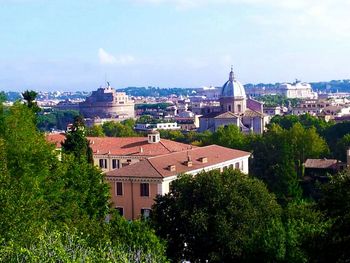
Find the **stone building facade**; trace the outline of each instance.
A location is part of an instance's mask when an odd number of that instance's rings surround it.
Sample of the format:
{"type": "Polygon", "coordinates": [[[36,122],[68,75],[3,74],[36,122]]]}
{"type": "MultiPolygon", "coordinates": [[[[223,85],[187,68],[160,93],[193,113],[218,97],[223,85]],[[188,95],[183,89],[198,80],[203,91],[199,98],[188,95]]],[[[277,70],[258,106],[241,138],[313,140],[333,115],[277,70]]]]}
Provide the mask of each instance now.
{"type": "Polygon", "coordinates": [[[80,113],[87,119],[93,119],[97,118],[102,119],[121,120],[135,117],[134,104],[133,100],[128,97],[125,92],[117,92],[109,86],[106,88],[100,88],[96,91],[93,91],[91,96],[86,99],[85,101],[80,103],[79,106],[80,113]]]}
{"type": "Polygon", "coordinates": [[[219,126],[223,126],[231,124],[238,126],[242,132],[248,133],[253,132],[259,134],[263,133],[266,125],[269,121],[270,117],[263,113],[263,104],[253,99],[247,98],[244,87],[235,77],[232,68],[229,76],[229,80],[223,85],[219,101],[220,101],[220,112],[213,111],[205,115],[200,118],[200,126],[198,131],[202,132],[206,130],[212,131],[216,131],[219,126]]]}

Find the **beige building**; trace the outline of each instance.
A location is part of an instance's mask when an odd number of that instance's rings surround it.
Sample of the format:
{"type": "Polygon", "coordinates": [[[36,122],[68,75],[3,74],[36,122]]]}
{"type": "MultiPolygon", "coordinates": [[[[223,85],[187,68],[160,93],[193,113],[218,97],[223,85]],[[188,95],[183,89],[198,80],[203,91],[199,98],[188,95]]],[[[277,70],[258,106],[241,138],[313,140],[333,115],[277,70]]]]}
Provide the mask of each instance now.
{"type": "Polygon", "coordinates": [[[184,173],[195,175],[202,171],[218,170],[222,171],[229,168],[238,169],[245,173],[248,173],[248,160],[251,153],[213,145],[200,147],[182,151],[151,157],[135,164],[111,171],[106,173],[106,178],[111,186],[112,202],[115,208],[128,219],[136,219],[142,216],[148,216],[151,210],[154,200],[157,195],[163,195],[169,192],[169,188],[172,181],[178,178],[179,175],[184,173]]]}
{"type": "Polygon", "coordinates": [[[94,124],[94,120],[105,119],[117,121],[121,120],[135,117],[134,104],[133,100],[128,97],[125,92],[117,92],[109,86],[106,88],[100,88],[96,91],[93,91],[91,96],[87,98],[84,102],[79,103],[79,108],[80,112],[85,118],[89,120],[87,123],[94,124]]]}
{"type": "Polygon", "coordinates": [[[313,92],[310,84],[296,80],[297,81],[291,84],[289,83],[284,83],[279,86],[276,93],[284,96],[288,98],[292,98],[311,99],[317,99],[318,95],[316,92],[313,92]]]}
{"type": "MultiPolygon", "coordinates": [[[[94,164],[99,167],[105,172],[124,167],[138,162],[147,158],[190,149],[196,147],[193,146],[160,138],[159,132],[153,132],[148,134],[148,137],[86,137],[90,141],[90,145],[93,151],[94,164]]],[[[54,143],[57,149],[61,149],[61,144],[65,139],[65,135],[61,133],[57,133],[55,134],[48,134],[46,138],[50,142],[54,143]]]]}
{"type": "Polygon", "coordinates": [[[263,113],[263,104],[253,99],[247,98],[244,87],[234,76],[233,68],[229,74],[229,79],[223,86],[221,90],[220,100],[220,111],[218,112],[214,111],[206,114],[200,117],[200,125],[198,131],[201,132],[208,130],[213,132],[217,130],[218,127],[232,124],[238,126],[242,132],[247,133],[253,132],[259,134],[263,133],[266,125],[271,118],[263,113]]]}

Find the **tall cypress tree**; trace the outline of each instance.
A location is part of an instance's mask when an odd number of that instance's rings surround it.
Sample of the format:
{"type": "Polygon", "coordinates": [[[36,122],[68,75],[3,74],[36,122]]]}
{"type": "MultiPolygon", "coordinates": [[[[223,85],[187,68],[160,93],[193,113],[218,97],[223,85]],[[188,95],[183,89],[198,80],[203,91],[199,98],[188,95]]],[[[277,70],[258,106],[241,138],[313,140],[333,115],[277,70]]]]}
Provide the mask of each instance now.
{"type": "Polygon", "coordinates": [[[92,151],[91,147],[89,146],[89,142],[85,135],[85,131],[86,129],[84,121],[82,116],[79,116],[75,117],[74,122],[71,128],[66,134],[66,139],[62,144],[62,149],[64,153],[71,153],[77,158],[80,160],[84,158],[90,163],[93,164],[93,160],[92,151]]]}

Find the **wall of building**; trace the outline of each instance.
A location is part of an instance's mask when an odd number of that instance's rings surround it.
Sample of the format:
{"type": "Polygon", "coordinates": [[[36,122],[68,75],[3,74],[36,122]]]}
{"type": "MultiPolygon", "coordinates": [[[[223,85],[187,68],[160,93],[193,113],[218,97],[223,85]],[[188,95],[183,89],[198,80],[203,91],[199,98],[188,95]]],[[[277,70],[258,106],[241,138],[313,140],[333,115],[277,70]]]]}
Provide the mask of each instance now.
{"type": "Polygon", "coordinates": [[[105,172],[111,171],[111,170],[120,168],[124,166],[134,164],[145,158],[145,156],[123,156],[107,154],[100,155],[96,154],[93,155],[94,165],[95,165],[101,168],[102,171],[105,172]],[[100,160],[106,160],[106,167],[101,167],[100,164],[100,160]],[[116,160],[118,167],[114,168],[113,167],[113,160],[116,160]]]}
{"type": "MultiPolygon", "coordinates": [[[[141,215],[141,209],[151,209],[157,194],[163,195],[169,192],[171,182],[175,180],[179,175],[178,173],[177,175],[161,179],[157,179],[141,178],[137,177],[133,178],[108,178],[108,181],[111,187],[111,196],[113,207],[122,207],[124,211],[124,216],[128,219],[138,219],[141,215]],[[140,183],[149,183],[149,197],[144,197],[140,195],[140,183]],[[119,197],[116,193],[116,182],[123,182],[123,195],[119,197]]],[[[222,172],[226,169],[232,168],[233,169],[238,169],[247,175],[249,171],[249,156],[238,158],[213,165],[208,165],[207,167],[187,172],[187,174],[195,175],[203,171],[209,171],[217,169],[222,172]]]]}
{"type": "Polygon", "coordinates": [[[102,118],[118,118],[118,116],[123,116],[123,118],[135,118],[134,106],[134,102],[123,92],[115,92],[115,90],[109,87],[107,88],[101,88],[93,92],[91,96],[84,101],[79,104],[79,109],[82,115],[86,118],[93,118],[97,117],[102,118]]]}
{"type": "Polygon", "coordinates": [[[118,180],[113,181],[109,181],[111,188],[111,200],[114,208],[120,207],[123,208],[124,217],[128,219],[138,219],[141,215],[141,209],[151,209],[155,198],[158,193],[158,185],[162,183],[156,180],[138,179],[131,179],[118,180]],[[141,183],[149,183],[149,197],[141,196],[140,187],[141,183]],[[116,191],[116,182],[123,182],[123,196],[117,196],[116,191]]]}

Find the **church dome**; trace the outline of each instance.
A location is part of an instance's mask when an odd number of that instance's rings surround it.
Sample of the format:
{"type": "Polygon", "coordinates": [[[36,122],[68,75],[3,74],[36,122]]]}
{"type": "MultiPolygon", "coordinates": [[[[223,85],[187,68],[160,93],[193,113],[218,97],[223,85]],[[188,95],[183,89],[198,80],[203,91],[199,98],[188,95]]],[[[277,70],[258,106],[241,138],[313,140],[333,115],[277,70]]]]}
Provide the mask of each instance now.
{"type": "Polygon", "coordinates": [[[221,97],[231,97],[242,98],[246,98],[244,87],[240,82],[235,79],[233,70],[231,67],[231,71],[229,75],[229,79],[223,86],[221,92],[221,97]]]}

